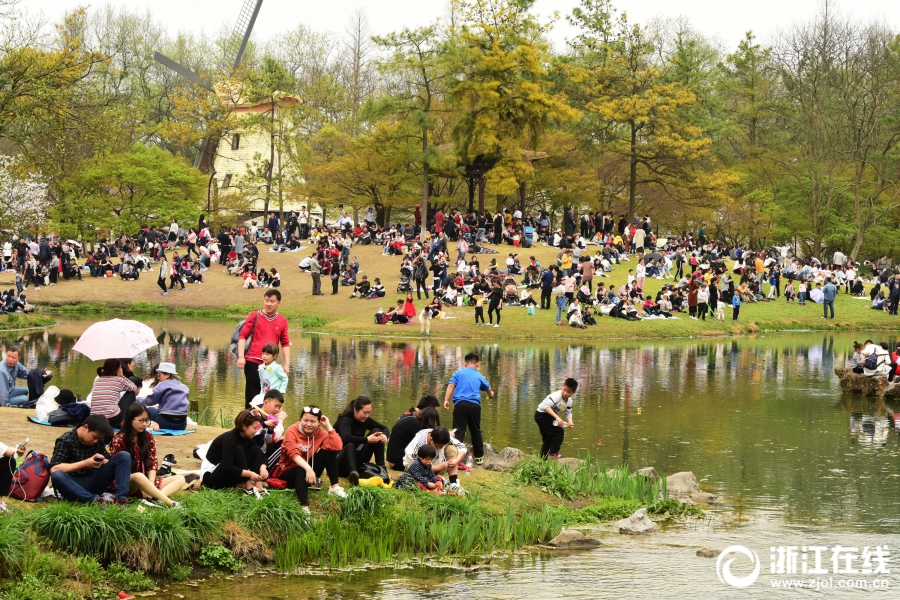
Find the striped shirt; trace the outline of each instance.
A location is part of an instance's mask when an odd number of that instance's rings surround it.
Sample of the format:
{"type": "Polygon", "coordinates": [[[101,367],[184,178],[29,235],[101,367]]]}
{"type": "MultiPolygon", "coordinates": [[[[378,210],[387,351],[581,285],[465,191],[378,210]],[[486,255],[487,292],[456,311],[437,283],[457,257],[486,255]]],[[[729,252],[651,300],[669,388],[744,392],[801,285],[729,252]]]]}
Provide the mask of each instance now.
{"type": "Polygon", "coordinates": [[[122,393],[128,391],[137,392],[137,386],[126,378],[118,376],[100,376],[95,379],[91,393],[91,414],[97,414],[105,416],[108,418],[113,418],[119,415],[121,411],[118,404],[122,393]]]}

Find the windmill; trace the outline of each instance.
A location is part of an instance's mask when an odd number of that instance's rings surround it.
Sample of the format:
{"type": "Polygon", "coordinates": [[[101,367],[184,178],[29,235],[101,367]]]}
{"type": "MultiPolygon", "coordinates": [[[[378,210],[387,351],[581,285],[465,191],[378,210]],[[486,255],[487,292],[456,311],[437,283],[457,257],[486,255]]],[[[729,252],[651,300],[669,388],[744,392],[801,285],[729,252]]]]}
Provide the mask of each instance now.
{"type": "MultiPolygon", "coordinates": [[[[239,16],[230,36],[225,42],[222,58],[218,68],[224,72],[235,72],[240,64],[262,4],[264,0],[244,0],[239,16]]],[[[185,77],[206,90],[213,91],[213,85],[207,79],[156,51],[152,57],[158,62],[173,71],[185,77]]],[[[200,150],[194,162],[194,167],[200,169],[204,173],[209,173],[212,169],[219,142],[218,139],[206,138],[201,143],[200,150]]]]}

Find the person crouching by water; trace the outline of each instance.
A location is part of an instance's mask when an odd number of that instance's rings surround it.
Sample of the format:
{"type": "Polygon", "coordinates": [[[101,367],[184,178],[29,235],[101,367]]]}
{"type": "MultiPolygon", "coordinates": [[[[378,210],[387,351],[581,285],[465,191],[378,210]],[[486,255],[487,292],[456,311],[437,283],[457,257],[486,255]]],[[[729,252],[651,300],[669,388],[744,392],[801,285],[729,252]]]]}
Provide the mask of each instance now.
{"type": "Polygon", "coordinates": [[[562,457],[559,452],[564,439],[565,427],[573,427],[572,414],[573,397],[577,390],[578,382],[572,378],[567,378],[559,391],[550,394],[538,405],[534,418],[539,428],[542,440],[541,453],[541,458],[557,459],[562,457]]]}
{"type": "Polygon", "coordinates": [[[346,497],[346,491],[339,485],[338,468],[338,456],[343,447],[341,439],[327,418],[316,405],[303,407],[300,421],[287,429],[281,449],[281,478],[286,482],[288,487],[293,488],[303,509],[308,512],[308,492],[310,488],[317,489],[321,486],[320,476],[323,472],[327,472],[331,486],[327,492],[340,498],[346,497]]]}
{"type": "Polygon", "coordinates": [[[262,483],[269,477],[263,452],[253,439],[261,425],[256,415],[248,410],[242,410],[235,419],[233,429],[220,435],[211,443],[201,468],[203,485],[212,489],[226,489],[242,485],[246,494],[255,496],[268,495],[262,483]]]}
{"type": "Polygon", "coordinates": [[[389,432],[388,428],[371,418],[372,406],[372,400],[365,396],[360,396],[354,400],[350,401],[336,421],[336,428],[343,444],[339,459],[340,475],[349,477],[351,485],[357,486],[359,481],[359,465],[369,462],[374,456],[375,464],[384,467],[385,463],[385,449],[389,432]]]}
{"type": "Polygon", "coordinates": [[[110,454],[114,456],[121,452],[129,453],[131,461],[131,472],[129,488],[131,496],[150,497],[171,508],[182,509],[181,505],[170,499],[171,495],[184,489],[185,477],[178,475],[163,478],[155,476],[159,467],[154,437],[147,429],[151,422],[150,414],[145,406],[134,402],[126,411],[121,431],[114,436],[110,445],[110,454]]]}
{"type": "Polygon", "coordinates": [[[189,402],[189,388],[179,381],[175,365],[168,362],[162,362],[155,366],[153,370],[156,374],[155,381],[151,386],[152,390],[148,396],[138,399],[139,403],[148,407],[148,411],[153,422],[157,423],[161,429],[172,430],[186,430],[189,402]]]}

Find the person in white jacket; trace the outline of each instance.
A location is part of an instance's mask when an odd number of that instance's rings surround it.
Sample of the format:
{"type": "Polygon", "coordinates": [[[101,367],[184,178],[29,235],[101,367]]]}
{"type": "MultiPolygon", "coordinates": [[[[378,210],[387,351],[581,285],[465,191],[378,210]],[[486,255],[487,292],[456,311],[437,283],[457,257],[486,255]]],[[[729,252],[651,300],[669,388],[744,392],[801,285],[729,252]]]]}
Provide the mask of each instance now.
{"type": "Polygon", "coordinates": [[[459,464],[466,455],[467,449],[465,444],[455,439],[447,428],[438,426],[432,429],[423,429],[419,431],[405,449],[403,463],[406,468],[416,460],[419,447],[426,444],[433,445],[438,453],[432,463],[432,469],[437,475],[447,474],[450,486],[446,490],[464,495],[465,491],[458,483],[459,464]]]}

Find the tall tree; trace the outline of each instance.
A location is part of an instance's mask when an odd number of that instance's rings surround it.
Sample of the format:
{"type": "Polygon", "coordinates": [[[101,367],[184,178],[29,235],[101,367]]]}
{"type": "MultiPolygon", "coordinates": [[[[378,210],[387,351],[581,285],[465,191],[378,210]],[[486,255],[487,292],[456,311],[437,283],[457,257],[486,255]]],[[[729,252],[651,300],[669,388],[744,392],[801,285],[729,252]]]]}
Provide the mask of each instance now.
{"type": "Polygon", "coordinates": [[[405,28],[399,32],[382,37],[375,37],[374,42],[389,52],[387,58],[378,64],[390,82],[389,94],[373,108],[380,113],[393,115],[406,123],[417,139],[421,151],[413,159],[422,165],[422,217],[424,225],[428,223],[429,203],[432,186],[432,167],[440,158],[440,151],[429,134],[442,116],[447,117],[448,110],[443,100],[445,80],[448,76],[448,62],[443,60],[444,44],[440,42],[434,27],[425,27],[413,30],[405,28]]]}
{"type": "Polygon", "coordinates": [[[548,84],[549,47],[543,39],[550,26],[539,23],[529,11],[534,0],[452,0],[460,16],[456,32],[450,43],[453,60],[462,68],[449,90],[449,97],[460,113],[452,134],[461,164],[468,165],[481,156],[497,161],[489,176],[498,194],[512,194],[533,175],[533,165],[522,157],[523,148],[537,150],[541,137],[553,121],[575,118],[576,114],[562,94],[552,93],[548,84]]]}
{"type": "MultiPolygon", "coordinates": [[[[614,37],[608,30],[607,19],[584,19],[584,26],[601,27],[598,31],[584,31],[577,45],[579,59],[569,70],[576,85],[583,86],[586,101],[583,109],[591,114],[590,142],[597,152],[619,156],[626,164],[625,179],[628,213],[634,215],[643,197],[651,197],[657,190],[685,205],[704,206],[720,198],[730,178],[717,170],[710,154],[710,141],[701,128],[686,118],[687,112],[698,105],[698,96],[679,82],[667,81],[665,68],[654,59],[654,44],[641,26],[629,24],[625,16],[620,15],[614,37]]],[[[585,10],[598,3],[589,1],[584,3],[585,10]]]]}

